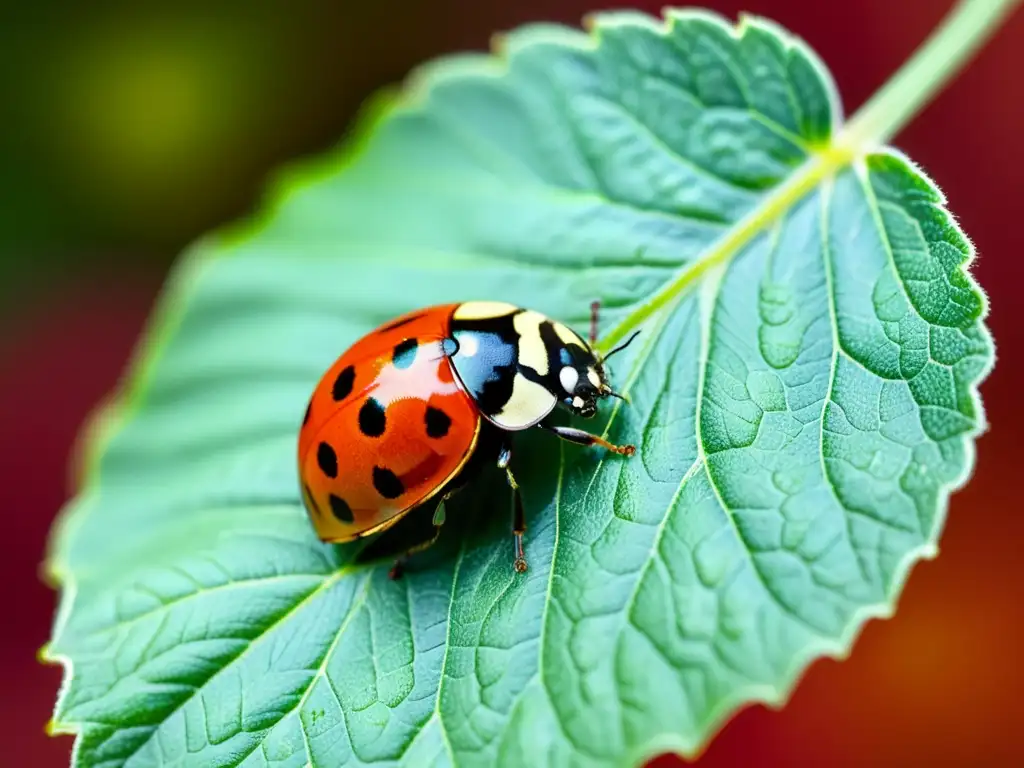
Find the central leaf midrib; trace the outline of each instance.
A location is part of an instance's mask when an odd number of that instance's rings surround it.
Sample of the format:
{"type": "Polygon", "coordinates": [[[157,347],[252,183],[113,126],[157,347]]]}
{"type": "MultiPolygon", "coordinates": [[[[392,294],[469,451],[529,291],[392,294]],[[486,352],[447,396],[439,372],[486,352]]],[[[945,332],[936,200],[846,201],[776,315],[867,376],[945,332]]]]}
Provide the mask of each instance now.
{"type": "Polygon", "coordinates": [[[717,302],[725,276],[726,266],[723,259],[716,274],[717,282],[705,285],[706,289],[699,294],[700,307],[701,337],[699,376],[696,394],[695,433],[697,449],[697,458],[695,463],[703,468],[709,487],[744,554],[752,572],[771,602],[800,625],[806,627],[814,635],[822,636],[821,632],[782,600],[772,588],[768,578],[762,573],[754,553],[737,524],[733,509],[727,504],[709,463],[701,422],[707,387],[706,376],[709,362],[713,321],[717,302]]]}
{"type": "MultiPolygon", "coordinates": [[[[819,464],[822,477],[839,509],[846,510],[830,477],[826,464],[824,447],[825,437],[826,413],[830,403],[834,402],[833,394],[839,357],[843,352],[840,343],[834,286],[834,280],[830,239],[830,222],[829,217],[832,189],[832,184],[824,186],[821,203],[822,252],[830,327],[832,336],[832,352],[829,371],[829,378],[820,416],[818,447],[819,464]]],[[[866,579],[866,572],[859,552],[854,548],[850,516],[843,514],[847,539],[854,553],[861,576],[866,579]]]]}
{"type": "Polygon", "coordinates": [[[602,351],[608,351],[628,334],[681,294],[715,266],[726,263],[754,238],[824,181],[851,163],[858,155],[859,149],[844,142],[834,140],[829,145],[810,157],[771,193],[766,194],[759,203],[704,252],[682,267],[666,285],[647,301],[642,304],[615,327],[598,345],[602,351]]]}

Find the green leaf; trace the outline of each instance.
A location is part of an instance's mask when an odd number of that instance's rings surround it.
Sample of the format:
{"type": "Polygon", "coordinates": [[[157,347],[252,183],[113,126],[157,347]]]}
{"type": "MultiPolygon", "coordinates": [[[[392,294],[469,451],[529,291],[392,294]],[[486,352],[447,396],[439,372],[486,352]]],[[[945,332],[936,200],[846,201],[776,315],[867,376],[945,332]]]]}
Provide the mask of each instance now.
{"type": "Polygon", "coordinates": [[[630,765],[666,748],[692,756],[735,709],[752,702],[781,703],[814,657],[844,655],[867,618],[889,615],[912,563],[935,552],[950,492],[967,479],[983,417],[976,389],[993,362],[982,294],[965,270],[973,252],[934,185],[901,154],[838,143],[839,107],[827,71],[803,44],[768,22],[746,18],[736,29],[705,13],[670,11],[665,26],[638,14],[602,14],[590,35],[536,25],[505,37],[500,56],[461,56],[425,68],[403,95],[379,107],[356,141],[284,180],[269,213],[249,227],[208,237],[181,261],[126,393],[95,426],[87,480],[59,528],[52,566],[66,586],[48,655],[67,665],[54,728],[78,733],[75,765],[630,765]],[[387,579],[387,567],[353,564],[356,548],[320,544],[300,505],[294,456],[297,431],[311,389],[327,365],[368,329],[412,307],[474,298],[511,300],[585,329],[591,300],[602,300],[606,346],[640,324],[641,340],[615,359],[613,378],[630,397],[601,416],[610,439],[640,447],[631,460],[559,443],[550,435],[521,435],[513,462],[528,507],[527,574],[513,573],[507,491],[496,473],[450,503],[442,541],[398,582],[387,579]]]}

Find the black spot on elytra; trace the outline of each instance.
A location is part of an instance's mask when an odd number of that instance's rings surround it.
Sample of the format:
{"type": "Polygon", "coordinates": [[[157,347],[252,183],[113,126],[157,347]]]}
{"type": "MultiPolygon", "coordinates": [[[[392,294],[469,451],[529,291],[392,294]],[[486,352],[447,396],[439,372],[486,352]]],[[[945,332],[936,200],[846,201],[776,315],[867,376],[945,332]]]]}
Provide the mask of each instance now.
{"type": "Polygon", "coordinates": [[[410,367],[415,359],[418,342],[414,337],[401,342],[394,347],[393,354],[393,363],[397,368],[404,369],[410,367]]]}
{"type": "Polygon", "coordinates": [[[425,421],[427,435],[432,438],[441,438],[448,434],[449,429],[451,425],[451,419],[444,411],[429,405],[426,410],[425,421]]]}
{"type": "Polygon", "coordinates": [[[345,500],[333,494],[330,494],[329,501],[332,512],[337,519],[345,523],[354,523],[354,516],[350,507],[345,500]]]}
{"type": "Polygon", "coordinates": [[[347,397],[352,391],[355,375],[354,367],[350,365],[343,369],[338,375],[333,386],[332,393],[334,401],[340,401],[347,397]]]}
{"type": "Polygon", "coordinates": [[[386,419],[384,407],[374,398],[370,397],[364,403],[360,409],[358,416],[358,421],[361,432],[365,435],[371,437],[379,437],[384,433],[386,426],[386,419]]]}
{"type": "Polygon", "coordinates": [[[373,484],[378,493],[385,498],[392,499],[399,497],[404,493],[405,489],[403,483],[391,470],[377,466],[373,468],[373,484]]]}
{"type": "Polygon", "coordinates": [[[317,451],[317,462],[322,472],[329,478],[336,478],[338,473],[338,466],[336,453],[332,447],[326,442],[320,442],[317,451]]]}

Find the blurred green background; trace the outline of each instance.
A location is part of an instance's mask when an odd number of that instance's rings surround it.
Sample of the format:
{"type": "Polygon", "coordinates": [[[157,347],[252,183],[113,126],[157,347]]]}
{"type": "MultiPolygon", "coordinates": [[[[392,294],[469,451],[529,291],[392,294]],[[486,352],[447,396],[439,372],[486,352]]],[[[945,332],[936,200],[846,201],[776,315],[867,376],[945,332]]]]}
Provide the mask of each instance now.
{"type": "MultiPolygon", "coordinates": [[[[116,383],[170,263],[187,244],[206,231],[252,212],[276,167],[329,148],[344,137],[358,104],[377,87],[398,81],[418,62],[452,50],[485,50],[491,34],[532,20],[576,23],[591,9],[631,7],[658,13],[661,1],[509,0],[218,2],[35,2],[5,5],[0,23],[0,499],[6,526],[0,541],[0,597],[11,618],[0,638],[0,766],[66,766],[71,741],[43,735],[60,679],[60,670],[38,666],[33,656],[49,635],[56,595],[39,578],[45,540],[54,516],[70,492],[67,463],[78,428],[90,409],[116,383]]],[[[754,707],[739,716],[712,745],[700,765],[817,765],[1024,764],[1018,730],[1024,714],[1016,692],[1024,683],[1017,657],[1024,616],[1020,547],[1024,539],[1024,513],[1014,481],[1023,454],[1017,437],[1024,428],[1017,381],[1024,372],[1024,327],[1015,308],[1024,274],[1020,253],[1019,222],[1024,160],[1020,74],[1024,72],[1024,13],[1018,13],[979,57],[895,142],[935,178],[980,254],[975,273],[990,296],[1000,363],[982,390],[993,428],[979,443],[977,476],[966,490],[954,497],[939,559],[913,570],[895,620],[870,623],[848,661],[815,663],[782,714],[754,707]]],[[[807,40],[830,67],[849,114],[899,66],[953,4],[948,0],[847,0],[839,4],[796,0],[705,0],[700,4],[735,19],[740,10],[768,16],[807,40]]]]}
{"type": "Polygon", "coordinates": [[[24,3],[6,11],[0,34],[4,119],[0,128],[0,301],[25,301],[45,281],[85,273],[161,270],[193,237],[252,208],[268,170],[290,158],[316,151],[336,141],[361,97],[378,84],[400,78],[412,63],[458,42],[456,32],[440,30],[441,38],[423,36],[437,5],[405,2],[399,22],[394,4],[295,2],[24,3]]]}

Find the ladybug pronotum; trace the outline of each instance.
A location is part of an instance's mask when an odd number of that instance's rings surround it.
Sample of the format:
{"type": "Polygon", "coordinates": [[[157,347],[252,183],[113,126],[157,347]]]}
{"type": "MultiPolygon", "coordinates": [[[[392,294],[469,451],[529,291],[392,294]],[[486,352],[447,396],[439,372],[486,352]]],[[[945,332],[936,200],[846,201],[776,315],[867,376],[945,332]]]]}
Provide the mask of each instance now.
{"type": "MultiPolygon", "coordinates": [[[[488,462],[502,468],[513,491],[514,569],[522,574],[527,568],[522,544],[525,522],[518,486],[509,467],[512,434],[536,426],[566,440],[583,445],[597,445],[626,457],[636,452],[632,445],[618,446],[585,431],[551,423],[549,417],[557,405],[586,419],[596,415],[598,399],[619,395],[608,385],[604,364],[610,355],[624,348],[635,336],[603,357],[594,350],[597,307],[594,303],[589,343],[566,326],[532,310],[500,302],[472,301],[424,308],[406,314],[375,329],[351,346],[323,375],[307,407],[298,441],[299,476],[305,505],[318,537],[325,542],[348,542],[385,531],[414,509],[439,504],[465,485],[488,462]]],[[[435,514],[433,536],[400,557],[391,575],[396,576],[404,557],[435,542],[444,518],[435,514]]]]}

